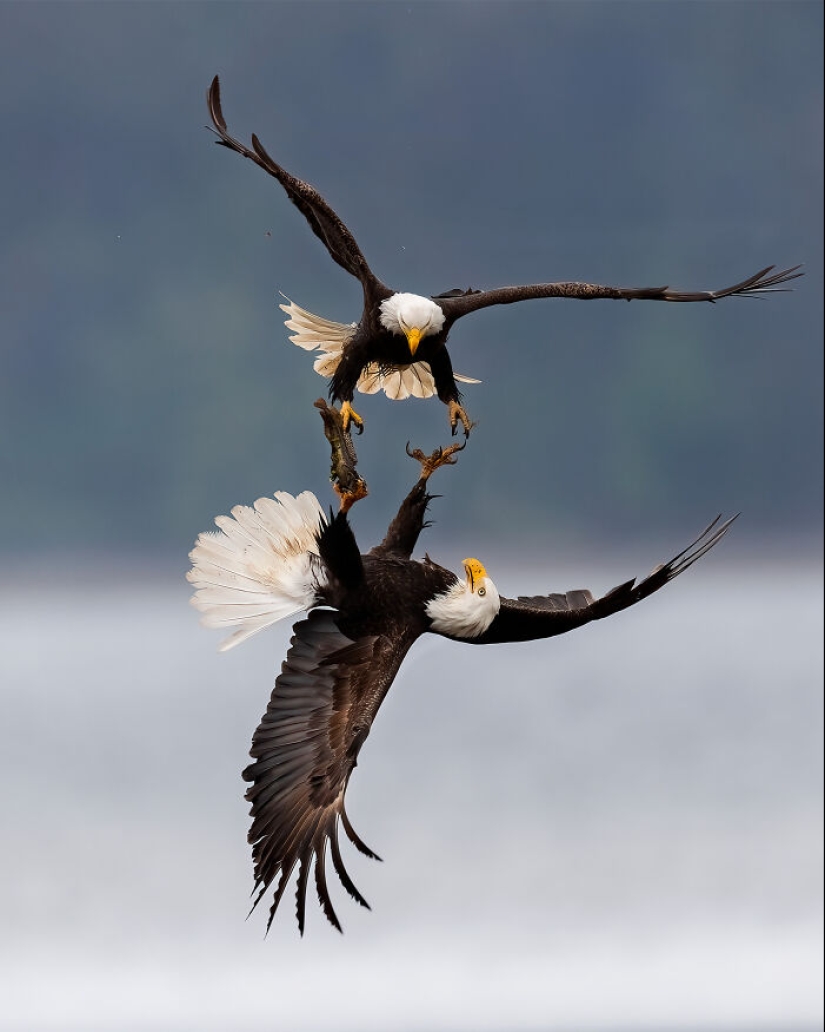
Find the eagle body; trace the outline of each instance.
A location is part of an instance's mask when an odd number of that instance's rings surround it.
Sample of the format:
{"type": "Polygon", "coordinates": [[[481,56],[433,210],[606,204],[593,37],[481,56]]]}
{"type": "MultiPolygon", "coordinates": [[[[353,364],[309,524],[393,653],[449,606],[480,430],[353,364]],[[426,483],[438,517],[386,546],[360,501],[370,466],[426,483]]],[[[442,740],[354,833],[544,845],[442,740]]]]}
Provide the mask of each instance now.
{"type": "MultiPolygon", "coordinates": [[[[409,642],[408,647],[425,632],[433,630],[433,621],[427,612],[428,605],[435,598],[446,594],[460,582],[453,572],[431,562],[421,562],[410,559],[378,556],[369,553],[361,557],[362,575],[358,583],[346,587],[335,581],[324,591],[320,604],[330,606],[340,611],[336,622],[342,632],[353,638],[375,635],[396,642],[409,642]]],[[[322,538],[322,547],[328,546],[330,534],[322,538]]]]}
{"type": "MultiPolygon", "coordinates": [[[[430,374],[433,382],[432,392],[444,403],[459,402],[461,397],[453,372],[452,365],[446,346],[448,332],[445,328],[421,337],[413,357],[407,337],[398,330],[388,329],[380,319],[375,319],[373,310],[372,317],[363,319],[356,327],[331,376],[329,394],[333,401],[352,401],[356,389],[359,389],[364,370],[375,366],[383,379],[387,379],[394,370],[409,367],[424,367],[416,370],[419,377],[430,374]]],[[[391,300],[404,295],[391,295],[391,300]]]]}
{"type": "Polygon", "coordinates": [[[314,187],[294,176],[273,160],[253,133],[251,149],[230,135],[222,112],[219,81],[216,75],[207,94],[208,109],[219,144],[251,160],[278,181],[337,264],[359,280],[363,291],[362,318],[349,326],[331,322],[290,304],[280,306],[289,316],[287,327],[298,331],[290,340],[308,350],[320,350],[324,356],[315,362],[316,371],[331,378],[329,391],[332,401],[341,403],[345,426],[364,423],[350,405],[356,389],[368,394],[382,390],[392,399],[436,396],[447,405],[453,433],[460,422],[466,436],[473,425],[461,404],[457,382],[479,383],[474,379],[454,374],[446,346],[449,330],[459,318],[489,306],[546,298],[712,302],[728,296],[756,296],[784,289],[781,285],[802,275],[797,266],[774,274],[772,265],[723,290],[681,291],[666,286],[631,288],[567,281],[503,287],[491,290],[454,289],[427,297],[392,290],[374,274],[350,230],[314,187]]]}
{"type": "Polygon", "coordinates": [[[296,915],[303,933],[308,879],[313,869],[317,897],[328,920],[340,930],[325,878],[328,858],[345,889],[359,904],[368,905],[343,866],[338,836],[339,824],[360,852],[375,856],[353,829],[345,809],[346,788],[377,713],[409,649],[426,632],[475,645],[549,638],[630,607],[679,575],[721,539],[732,522],[712,523],[690,546],[641,581],[629,580],[598,599],[585,589],[525,598],[504,598],[477,559],[464,559],[464,579],[430,559],[412,559],[430,499],[426,469],[400,506],[381,543],[362,555],[345,511],[327,517],[310,491],[296,497],[282,492],[217,518],[218,534],[201,534],[191,554],[192,568],[186,576],[196,590],[192,600],[206,625],[234,630],[222,648],[232,646],[287,615],[309,610],[308,616],[294,625],[290,646],[266,710],[252,739],[251,763],[244,771],[252,821],[249,833],[258,891],[253,908],[272,885],[269,927],[293,872],[297,869],[296,915]]]}

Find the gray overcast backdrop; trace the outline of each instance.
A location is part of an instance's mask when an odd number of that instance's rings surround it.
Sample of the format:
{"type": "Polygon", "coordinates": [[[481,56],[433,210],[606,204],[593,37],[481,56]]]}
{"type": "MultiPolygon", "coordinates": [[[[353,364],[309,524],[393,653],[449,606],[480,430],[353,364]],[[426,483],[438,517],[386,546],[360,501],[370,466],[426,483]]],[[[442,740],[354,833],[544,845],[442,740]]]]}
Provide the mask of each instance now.
{"type": "MultiPolygon", "coordinates": [[[[0,675],[4,707],[0,736],[0,1028],[13,1030],[437,1030],[818,1029],[822,1016],[822,4],[700,4],[96,4],[0,3],[0,109],[3,127],[0,253],[0,675]],[[360,312],[360,286],[333,263],[275,182],[210,141],[203,94],[217,71],[232,132],[257,132],[274,157],[324,192],[386,283],[423,292],[555,279],[720,288],[768,265],[806,264],[795,293],[710,306],[537,302],[463,319],[450,339],[456,369],[484,380],[464,395],[478,426],[456,468],[438,473],[433,527],[420,545],[454,568],[467,553],[481,556],[505,593],[608,587],[671,555],[717,511],[744,513],[727,540],[682,580],[636,610],[554,642],[481,650],[428,639],[413,650],[364,750],[348,804],[356,828],[387,862],[350,861],[372,914],[335,895],[347,935],[340,939],[314,908],[301,943],[287,899],[266,943],[261,914],[243,924],[251,881],[240,770],[290,634],[286,623],[222,658],[186,603],[186,552],[213,515],[277,489],[312,489],[327,502],[328,449],[312,401],[325,390],[307,355],[288,343],[277,294],[343,322],[360,312]]],[[[443,405],[362,398],[367,427],[357,449],[372,493],[352,517],[364,547],[377,538],[416,474],[404,442],[429,449],[448,440],[443,405]]]]}

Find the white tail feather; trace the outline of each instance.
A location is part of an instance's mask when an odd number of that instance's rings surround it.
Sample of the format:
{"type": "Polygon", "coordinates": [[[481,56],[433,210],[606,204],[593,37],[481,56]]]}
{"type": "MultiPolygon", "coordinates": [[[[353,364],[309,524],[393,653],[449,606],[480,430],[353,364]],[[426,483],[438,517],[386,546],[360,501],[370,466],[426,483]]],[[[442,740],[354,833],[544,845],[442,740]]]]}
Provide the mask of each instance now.
{"type": "Polygon", "coordinates": [[[253,507],[236,505],[229,516],[219,516],[214,520],[220,531],[201,533],[190,555],[192,566],[186,579],[197,589],[190,602],[203,613],[202,622],[207,627],[238,627],[220,646],[221,651],[233,647],[251,635],[283,618],[307,609],[317,602],[319,590],[324,586],[323,566],[317,551],[317,534],[326,519],[315,495],[307,491],[295,497],[285,492],[258,499],[253,507]]]}
{"type": "MultiPolygon", "coordinates": [[[[325,319],[301,308],[286,297],[287,303],[279,306],[289,317],[285,322],[286,328],[295,331],[290,337],[290,341],[305,350],[321,352],[312,366],[319,375],[329,378],[333,376],[339,364],[344,347],[351,338],[357,327],[356,323],[342,324],[325,319]]],[[[383,371],[374,363],[365,367],[357,384],[357,390],[362,393],[372,394],[382,391],[392,400],[403,400],[409,397],[426,398],[434,396],[437,392],[429,363],[421,361],[383,371]]],[[[455,373],[454,378],[461,383],[478,384],[480,380],[455,373]]]]}
{"type": "Polygon", "coordinates": [[[357,324],[342,324],[323,318],[303,309],[287,298],[288,304],[280,304],[279,308],[290,317],[284,322],[288,329],[295,331],[289,339],[293,343],[306,350],[319,350],[339,355],[343,346],[352,336],[357,324]]]}

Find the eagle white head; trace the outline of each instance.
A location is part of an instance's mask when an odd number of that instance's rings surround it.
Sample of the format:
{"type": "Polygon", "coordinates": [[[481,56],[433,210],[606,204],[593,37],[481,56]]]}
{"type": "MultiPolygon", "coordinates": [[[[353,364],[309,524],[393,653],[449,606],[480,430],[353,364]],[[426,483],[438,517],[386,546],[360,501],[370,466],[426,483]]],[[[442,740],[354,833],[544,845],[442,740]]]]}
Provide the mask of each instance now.
{"type": "Polygon", "coordinates": [[[469,557],[463,561],[465,581],[458,580],[447,592],[435,597],[428,605],[426,611],[432,622],[432,630],[453,636],[472,638],[484,633],[498,614],[500,607],[500,598],[496,587],[479,560],[469,557]]]}
{"type": "Polygon", "coordinates": [[[440,307],[430,299],[419,295],[408,293],[397,293],[380,303],[380,323],[386,330],[406,337],[413,357],[422,338],[439,333],[443,327],[445,319],[444,313],[440,307]]]}

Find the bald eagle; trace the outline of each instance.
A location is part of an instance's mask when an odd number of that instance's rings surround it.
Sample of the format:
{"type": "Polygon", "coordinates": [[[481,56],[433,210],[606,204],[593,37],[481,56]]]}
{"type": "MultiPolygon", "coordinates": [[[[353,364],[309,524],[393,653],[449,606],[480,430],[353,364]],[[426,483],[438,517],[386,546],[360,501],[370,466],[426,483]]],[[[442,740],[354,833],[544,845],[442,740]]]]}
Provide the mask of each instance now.
{"type": "Polygon", "coordinates": [[[312,864],[319,903],[332,926],[341,931],[326,882],[327,844],[332,864],[344,888],[360,904],[368,906],[344,867],[337,837],[339,821],[351,842],[365,855],[378,858],[355,833],[345,810],[345,791],[378,710],[411,646],[426,631],[471,644],[518,642],[554,636],[632,606],[684,572],[720,540],[732,523],[714,520],[690,546],[638,582],[631,578],[597,599],[587,589],[512,599],[501,595],[480,560],[464,559],[462,577],[430,560],[411,559],[431,497],[425,487],[433,470],[453,458],[440,450],[427,457],[415,452],[423,467],[420,478],[401,505],[382,542],[362,556],[344,509],[327,517],[311,491],[294,496],[280,491],[215,519],[219,531],[200,535],[190,556],[193,566],[186,576],[196,590],[192,600],[206,626],[233,630],[220,647],[226,650],[286,616],[309,609],[309,617],[298,622],[268,706],[251,742],[252,763],[243,771],[252,820],[248,837],[252,847],[256,896],[252,910],[275,881],[268,931],[293,870],[297,867],[297,921],[303,935],[307,884],[312,864]]]}
{"type": "Polygon", "coordinates": [[[505,287],[487,291],[454,289],[431,297],[392,290],[374,275],[349,229],[316,190],[275,163],[253,133],[251,149],[229,135],[221,106],[219,80],[216,75],[207,94],[209,112],[220,144],[248,158],[278,180],[335,262],[360,281],[363,292],[363,310],[359,321],[344,325],[315,315],[288,300],[279,307],[287,314],[286,326],[295,333],[289,339],[301,348],[322,352],[313,365],[318,373],[331,379],[329,394],[333,402],[340,402],[345,429],[353,422],[360,431],[364,422],[352,407],[354,392],[373,393],[383,390],[391,399],[437,396],[448,407],[450,425],[454,434],[460,421],[466,436],[473,425],[463,407],[457,381],[476,384],[480,381],[454,373],[446,344],[451,327],[461,317],[485,307],[541,298],[652,300],[676,302],[715,301],[728,296],[753,296],[782,290],[781,285],[802,275],[799,265],[775,274],[771,265],[735,285],[716,291],[681,292],[666,286],[647,288],[623,288],[576,282],[561,282],[505,287]]]}

